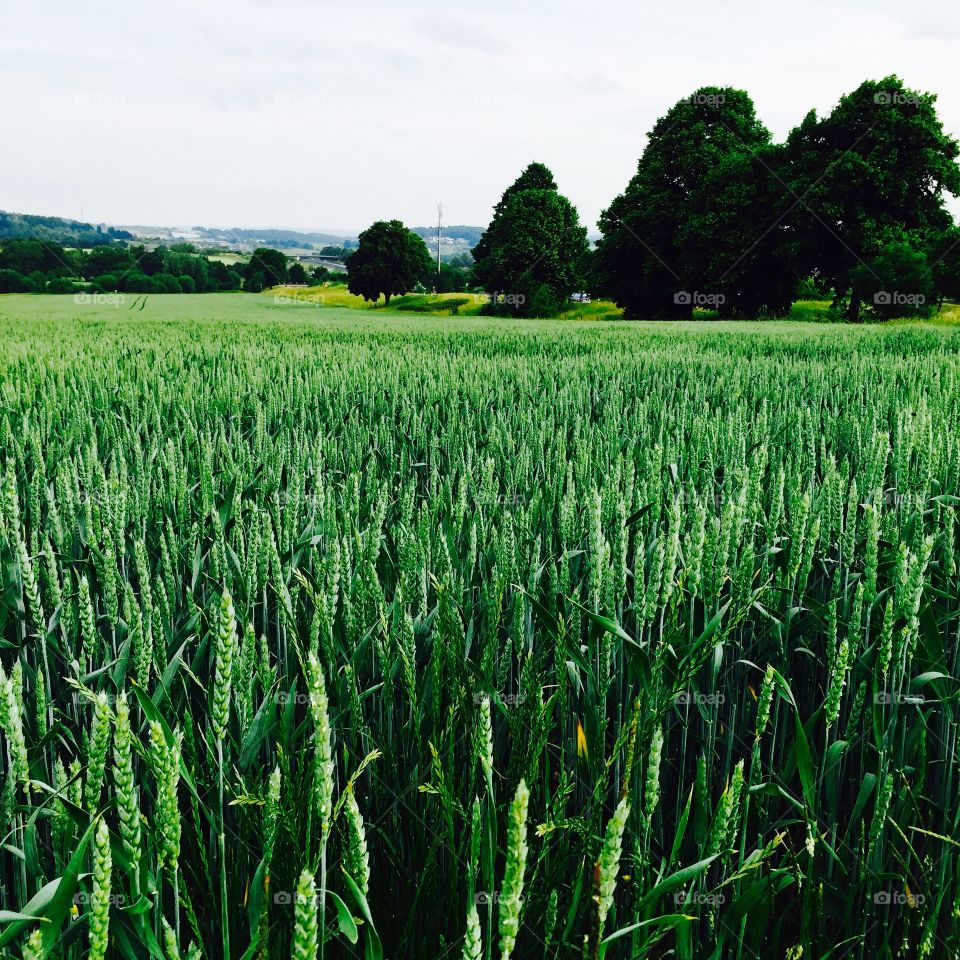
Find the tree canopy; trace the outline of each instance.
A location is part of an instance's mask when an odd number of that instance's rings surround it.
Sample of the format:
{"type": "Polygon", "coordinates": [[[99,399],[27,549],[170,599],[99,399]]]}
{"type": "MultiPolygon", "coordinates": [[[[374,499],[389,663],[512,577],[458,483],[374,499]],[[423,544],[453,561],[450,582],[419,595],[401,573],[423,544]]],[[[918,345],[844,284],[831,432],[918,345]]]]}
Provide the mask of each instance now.
{"type": "Polygon", "coordinates": [[[94,247],[89,251],[66,249],[49,240],[13,239],[0,242],[0,270],[4,273],[1,292],[68,293],[83,290],[102,292],[118,291],[135,293],[200,292],[237,289],[242,281],[239,271],[220,262],[210,260],[203,254],[179,253],[161,246],[147,251],[143,246],[111,244],[94,247]]]}
{"type": "Polygon", "coordinates": [[[577,211],[568,199],[559,193],[552,174],[543,164],[532,163],[505,192],[494,210],[493,219],[474,251],[476,278],[491,298],[490,310],[518,315],[548,315],[554,313],[582,283],[589,251],[585,228],[580,225],[577,211]]]}
{"type": "MultiPolygon", "coordinates": [[[[708,86],[677,103],[654,127],[633,179],[602,215],[594,272],[598,291],[613,297],[629,317],[689,317],[696,306],[712,306],[723,316],[779,315],[788,311],[804,278],[812,278],[820,289],[833,290],[835,306],[847,306],[849,319],[858,320],[862,299],[899,274],[900,283],[934,284],[928,293],[935,301],[957,287],[959,246],[948,241],[953,222],[944,204],[945,193],[960,193],[957,143],[945,133],[934,109],[935,97],[907,89],[896,76],[861,84],[822,119],[812,111],[781,145],[773,143],[747,92],[708,86]],[[927,260],[927,272],[910,267],[918,258],[906,255],[903,245],[927,260]],[[885,271],[868,279],[875,265],[885,271]]],[[[899,290],[904,307],[927,292],[899,290]]],[[[870,304],[870,313],[889,316],[883,304],[870,304]]]]}
{"type": "Polygon", "coordinates": [[[431,256],[423,240],[404,226],[399,220],[377,221],[359,235],[359,246],[346,259],[348,289],[367,300],[376,301],[382,295],[388,305],[393,295],[401,295],[413,289],[431,268],[431,256]]]}
{"type": "Polygon", "coordinates": [[[256,249],[251,256],[244,273],[244,289],[254,292],[258,292],[266,288],[283,284],[287,279],[287,258],[282,252],[273,249],[261,247],[256,249]]]}
{"type": "Polygon", "coordinates": [[[936,96],[908,89],[896,75],[877,81],[866,81],[840,101],[827,117],[820,118],[812,111],[789,136],[786,144],[791,191],[800,198],[792,217],[798,238],[798,261],[805,272],[817,272],[834,290],[838,303],[849,297],[848,316],[858,320],[861,300],[853,285],[853,271],[858,268],[869,269],[868,265],[889,244],[906,243],[918,250],[936,242],[939,235],[952,227],[952,219],[945,205],[945,193],[960,194],[960,169],[957,165],[958,143],[945,133],[935,110],[936,96]]]}
{"type": "Polygon", "coordinates": [[[597,251],[597,270],[602,288],[624,308],[627,317],[688,318],[696,305],[710,305],[729,315],[752,313],[764,308],[781,313],[789,304],[794,280],[770,265],[782,261],[783,233],[776,228],[761,236],[767,225],[775,223],[778,202],[777,169],[783,165],[767,130],[758,119],[749,94],[732,88],[704,87],[675,104],[655,125],[633,178],[600,218],[601,237],[597,251]]]}

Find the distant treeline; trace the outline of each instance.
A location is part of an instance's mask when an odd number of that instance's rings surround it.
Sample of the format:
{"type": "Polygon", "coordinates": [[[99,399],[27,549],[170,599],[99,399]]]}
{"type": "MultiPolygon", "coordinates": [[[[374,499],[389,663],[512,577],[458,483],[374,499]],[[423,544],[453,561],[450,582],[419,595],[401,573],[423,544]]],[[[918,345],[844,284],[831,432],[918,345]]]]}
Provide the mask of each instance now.
{"type": "Polygon", "coordinates": [[[16,237],[45,240],[71,247],[89,248],[113,241],[130,241],[135,239],[134,235],[124,230],[56,217],[20,214],[0,211],[0,240],[16,237]]]}
{"type": "Polygon", "coordinates": [[[178,244],[149,250],[142,246],[102,245],[87,251],[66,248],[50,241],[30,239],[14,239],[0,242],[0,293],[72,293],[81,291],[147,293],[197,293],[239,290],[258,292],[266,287],[282,283],[319,284],[334,275],[321,266],[309,272],[297,262],[288,265],[287,258],[278,251],[266,248],[257,249],[246,264],[227,264],[198,252],[189,244],[178,244]]]}
{"type": "MultiPolygon", "coordinates": [[[[12,238],[45,240],[68,247],[90,248],[118,241],[132,242],[137,240],[137,234],[116,227],[92,224],[59,217],[31,215],[0,211],[0,241],[12,238]]],[[[280,229],[213,228],[196,226],[192,228],[193,239],[201,246],[221,248],[225,242],[248,250],[251,243],[267,246],[311,250],[323,245],[323,254],[330,250],[350,252],[358,243],[353,238],[318,232],[305,232],[280,229]]],[[[169,239],[169,247],[180,245],[175,239],[169,239]]],[[[144,231],[151,228],[140,228],[140,234],[145,235],[144,231]]],[[[168,233],[165,227],[155,229],[168,233]]]]}

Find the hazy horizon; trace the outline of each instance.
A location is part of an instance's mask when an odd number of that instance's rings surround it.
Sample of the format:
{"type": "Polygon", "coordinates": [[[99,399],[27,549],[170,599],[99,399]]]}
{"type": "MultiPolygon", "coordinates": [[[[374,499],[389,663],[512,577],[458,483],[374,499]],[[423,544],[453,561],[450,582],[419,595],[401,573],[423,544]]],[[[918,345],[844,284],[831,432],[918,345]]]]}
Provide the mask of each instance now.
{"type": "Polygon", "coordinates": [[[633,173],[651,127],[678,99],[704,84],[728,85],[748,90],[762,120],[779,140],[813,107],[822,112],[865,79],[897,73],[909,86],[938,94],[938,110],[948,132],[960,135],[960,97],[950,54],[960,35],[960,13],[923,0],[908,7],[891,2],[809,5],[800,24],[785,5],[742,0],[718,9],[699,0],[685,7],[648,8],[616,1],[598,5],[488,2],[463,10],[416,0],[399,9],[377,0],[361,9],[303,2],[169,3],[164,15],[107,0],[93,10],[54,0],[42,7],[16,0],[0,9],[0,78],[4,86],[3,118],[17,146],[0,155],[0,209],[116,224],[264,228],[355,234],[375,219],[398,218],[412,226],[433,223],[441,200],[446,223],[484,226],[504,188],[534,159],[547,164],[589,228],[633,173]]]}

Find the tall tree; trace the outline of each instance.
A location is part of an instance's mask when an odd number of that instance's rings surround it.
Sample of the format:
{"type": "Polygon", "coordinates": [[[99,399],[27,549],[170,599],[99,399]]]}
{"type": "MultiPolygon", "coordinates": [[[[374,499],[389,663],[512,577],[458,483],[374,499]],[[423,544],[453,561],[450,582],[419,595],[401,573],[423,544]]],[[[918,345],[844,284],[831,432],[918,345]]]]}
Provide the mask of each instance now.
{"type": "Polygon", "coordinates": [[[782,161],[746,92],[730,88],[704,87],[675,104],[654,126],[634,177],[601,217],[596,269],[600,291],[612,296],[630,318],[689,318],[697,303],[719,308],[721,313],[751,315],[763,312],[781,313],[789,307],[797,280],[781,250],[787,239],[780,223],[782,161]]]}
{"type": "Polygon", "coordinates": [[[472,250],[472,255],[475,262],[485,259],[490,254],[491,228],[495,226],[503,215],[504,209],[512,196],[527,189],[558,190],[552,172],[543,164],[535,161],[528,165],[515,182],[507,188],[495,206],[491,225],[482,235],[472,250]]]}
{"type": "Polygon", "coordinates": [[[866,81],[840,101],[827,117],[819,118],[813,110],[788,137],[787,149],[791,175],[791,192],[797,200],[793,221],[801,241],[797,252],[806,271],[816,271],[834,290],[838,305],[848,299],[848,318],[859,320],[862,282],[854,290],[853,271],[860,266],[869,272],[871,264],[888,245],[906,243],[918,250],[930,245],[953,224],[943,196],[960,192],[957,142],[945,133],[935,110],[936,96],[907,89],[897,76],[889,76],[879,81],[866,81]]]}
{"type": "Polygon", "coordinates": [[[688,286],[715,295],[717,312],[723,317],[781,316],[788,313],[798,292],[802,271],[797,261],[795,231],[788,216],[793,201],[785,185],[789,175],[783,146],[769,143],[743,150],[734,150],[704,171],[701,194],[691,209],[684,237],[684,262],[688,286]]]}
{"type": "Polygon", "coordinates": [[[346,258],[349,291],[375,302],[382,294],[388,306],[392,295],[410,292],[431,265],[430,254],[423,240],[404,226],[399,220],[377,222],[360,234],[358,248],[346,258]]]}
{"type": "Polygon", "coordinates": [[[491,297],[493,310],[521,316],[554,314],[582,282],[589,250],[585,227],[581,227],[576,209],[568,199],[559,193],[551,172],[542,164],[532,163],[505,192],[495,208],[492,221],[473,251],[475,261],[474,276],[491,297]]]}

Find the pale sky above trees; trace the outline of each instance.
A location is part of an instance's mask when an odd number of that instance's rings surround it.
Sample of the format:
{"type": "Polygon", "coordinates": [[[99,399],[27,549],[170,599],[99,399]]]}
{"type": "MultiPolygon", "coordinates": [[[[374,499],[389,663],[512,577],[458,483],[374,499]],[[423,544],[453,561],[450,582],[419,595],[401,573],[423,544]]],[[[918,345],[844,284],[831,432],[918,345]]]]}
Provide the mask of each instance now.
{"type": "Polygon", "coordinates": [[[651,126],[674,102],[703,84],[731,85],[747,89],[778,140],[813,107],[823,112],[863,80],[898,73],[909,86],[935,92],[946,131],[960,135],[960,92],[956,63],[960,31],[960,9],[934,0],[777,3],[773,0],[670,3],[550,0],[446,2],[367,0],[363,3],[172,0],[161,5],[101,0],[79,5],[61,0],[4,0],[0,5],[0,209],[126,224],[277,227],[357,232],[375,219],[395,218],[417,225],[434,221],[440,199],[448,222],[485,225],[501,192],[532,159],[547,163],[591,230],[599,214],[631,177],[651,126]]]}

